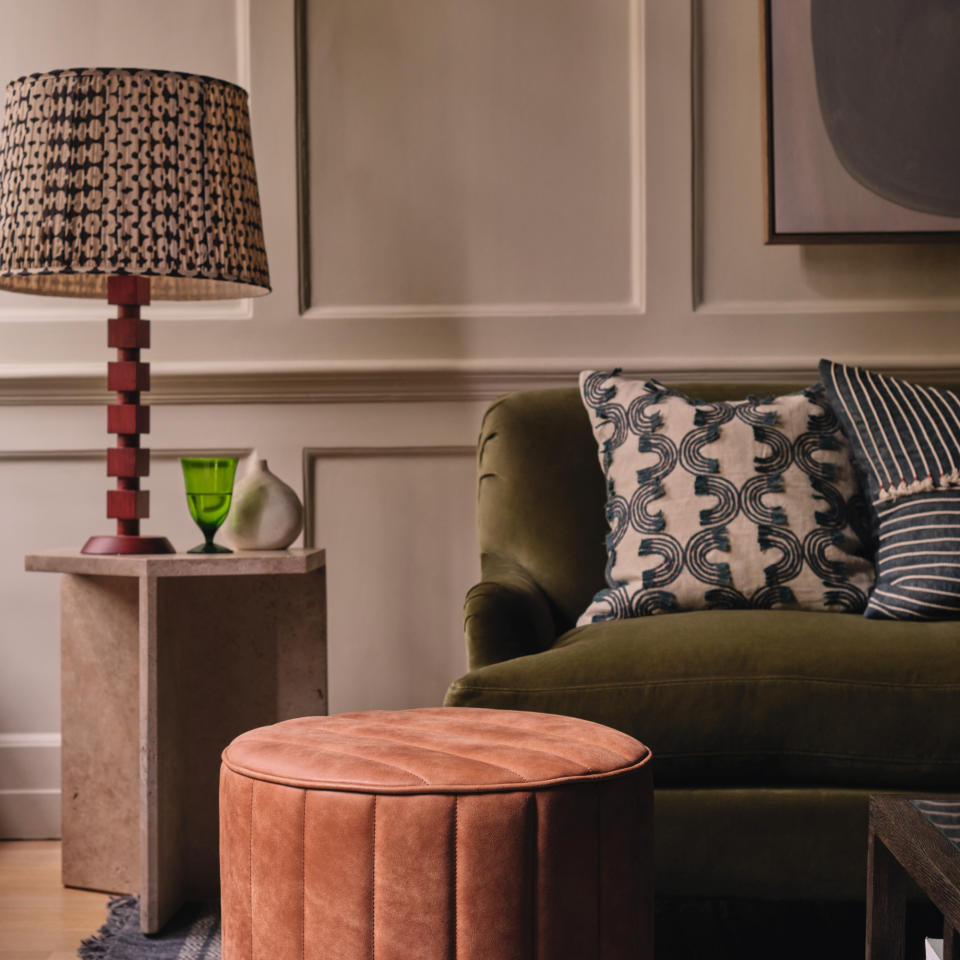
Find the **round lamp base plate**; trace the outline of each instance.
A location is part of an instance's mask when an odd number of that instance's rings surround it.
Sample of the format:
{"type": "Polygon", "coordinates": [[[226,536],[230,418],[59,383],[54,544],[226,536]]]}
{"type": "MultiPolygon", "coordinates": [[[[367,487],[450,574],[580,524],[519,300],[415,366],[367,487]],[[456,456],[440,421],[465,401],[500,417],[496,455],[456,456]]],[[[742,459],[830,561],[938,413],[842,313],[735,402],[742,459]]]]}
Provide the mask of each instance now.
{"type": "Polygon", "coordinates": [[[84,545],[81,552],[85,554],[111,555],[152,554],[169,554],[177,552],[166,537],[123,535],[90,537],[84,545]]]}

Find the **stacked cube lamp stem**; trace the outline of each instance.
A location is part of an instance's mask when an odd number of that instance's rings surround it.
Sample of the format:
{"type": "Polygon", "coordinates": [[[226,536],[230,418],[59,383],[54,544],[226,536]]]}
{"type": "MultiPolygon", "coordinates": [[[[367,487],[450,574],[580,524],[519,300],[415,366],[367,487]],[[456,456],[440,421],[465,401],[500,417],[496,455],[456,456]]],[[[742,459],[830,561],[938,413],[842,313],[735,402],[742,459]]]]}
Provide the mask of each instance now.
{"type": "Polygon", "coordinates": [[[149,363],[141,361],[140,352],[150,346],[150,320],[141,317],[139,308],[150,304],[150,281],[148,277],[113,275],[107,281],[107,302],[117,306],[117,316],[108,320],[108,346],[117,349],[117,360],[108,364],[107,388],[117,392],[117,402],[107,407],[107,431],[116,435],[116,446],[107,451],[107,475],[116,478],[116,489],[107,492],[107,516],[117,520],[116,535],[89,537],[81,552],[92,554],[142,554],[173,553],[174,549],[169,540],[161,536],[141,536],[140,520],[149,516],[149,492],[141,488],[141,478],[150,475],[150,450],[140,445],[141,435],[150,432],[150,408],[141,403],[141,394],[150,388],[149,363]]]}

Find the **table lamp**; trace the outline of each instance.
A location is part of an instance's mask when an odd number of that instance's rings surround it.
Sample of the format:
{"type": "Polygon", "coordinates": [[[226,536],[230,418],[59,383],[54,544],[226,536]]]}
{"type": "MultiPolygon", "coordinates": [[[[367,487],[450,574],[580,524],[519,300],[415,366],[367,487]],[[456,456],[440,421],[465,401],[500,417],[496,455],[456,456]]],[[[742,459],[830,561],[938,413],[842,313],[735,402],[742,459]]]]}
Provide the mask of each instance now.
{"type": "Polygon", "coordinates": [[[264,295],[270,290],[246,93],[233,84],[203,76],[134,68],[77,68],[30,75],[9,83],[0,142],[0,289],[54,296],[104,298],[118,310],[108,321],[108,346],[118,349],[117,360],[108,364],[107,387],[119,396],[107,409],[107,432],[116,435],[116,448],[107,450],[107,475],[116,478],[116,489],[107,492],[107,516],[117,521],[117,535],[91,537],[82,548],[85,554],[142,554],[174,552],[166,537],[140,536],[140,520],[149,516],[149,494],[139,483],[149,472],[149,450],[140,446],[140,435],[149,432],[150,410],[141,397],[149,388],[149,364],[140,360],[140,351],[150,344],[149,320],[140,317],[140,307],[156,300],[228,299],[264,295]]]}

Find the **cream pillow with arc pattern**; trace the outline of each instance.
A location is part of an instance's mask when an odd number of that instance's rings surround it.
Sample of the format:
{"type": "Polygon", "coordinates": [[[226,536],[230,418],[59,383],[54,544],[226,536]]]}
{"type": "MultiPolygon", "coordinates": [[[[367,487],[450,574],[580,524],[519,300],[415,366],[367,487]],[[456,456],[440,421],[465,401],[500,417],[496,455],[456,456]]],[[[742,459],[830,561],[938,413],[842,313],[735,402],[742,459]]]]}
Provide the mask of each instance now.
{"type": "Polygon", "coordinates": [[[645,382],[620,377],[617,372],[587,371],[580,375],[581,394],[592,424],[607,485],[607,583],[578,620],[578,624],[676,611],[717,608],[782,608],[861,613],[874,579],[865,544],[869,539],[869,524],[840,427],[819,386],[788,396],[714,402],[696,401],[651,379],[645,382]]]}

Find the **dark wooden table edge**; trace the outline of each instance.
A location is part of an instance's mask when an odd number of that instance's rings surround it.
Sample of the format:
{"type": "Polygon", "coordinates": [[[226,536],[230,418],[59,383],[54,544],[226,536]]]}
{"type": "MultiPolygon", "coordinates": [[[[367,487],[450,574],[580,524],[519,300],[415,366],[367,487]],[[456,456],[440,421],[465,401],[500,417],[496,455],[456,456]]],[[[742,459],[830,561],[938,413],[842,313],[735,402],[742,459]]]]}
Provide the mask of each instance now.
{"type": "Polygon", "coordinates": [[[957,944],[956,928],[960,927],[960,850],[913,805],[913,800],[960,801],[960,794],[893,793],[871,795],[869,799],[868,874],[867,887],[867,960],[884,960],[903,957],[903,913],[905,902],[905,881],[908,874],[944,917],[944,960],[955,960],[957,944]]]}

